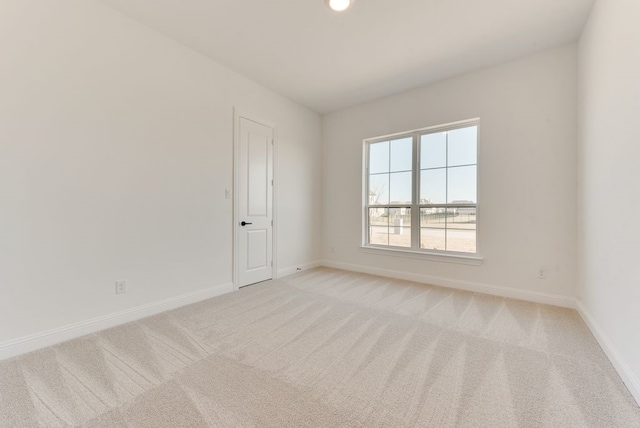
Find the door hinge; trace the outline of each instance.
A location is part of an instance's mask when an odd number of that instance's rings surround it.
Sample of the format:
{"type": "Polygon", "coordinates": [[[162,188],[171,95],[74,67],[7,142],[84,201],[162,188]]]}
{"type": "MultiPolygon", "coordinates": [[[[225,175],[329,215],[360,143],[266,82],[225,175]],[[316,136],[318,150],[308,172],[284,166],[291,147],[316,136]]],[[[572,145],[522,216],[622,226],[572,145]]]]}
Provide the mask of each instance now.
{"type": "Polygon", "coordinates": [[[272,178],[271,183],[272,187],[274,185],[274,181],[272,178]]]}
{"type": "Polygon", "coordinates": [[[273,261],[271,261],[271,267],[273,267],[273,261]]]}

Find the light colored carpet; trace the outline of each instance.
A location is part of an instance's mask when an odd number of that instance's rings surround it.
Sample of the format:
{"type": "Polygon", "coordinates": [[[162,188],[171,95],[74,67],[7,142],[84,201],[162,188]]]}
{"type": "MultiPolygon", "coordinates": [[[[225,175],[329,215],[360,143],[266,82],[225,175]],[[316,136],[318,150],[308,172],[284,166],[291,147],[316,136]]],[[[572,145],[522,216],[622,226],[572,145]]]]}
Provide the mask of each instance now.
{"type": "Polygon", "coordinates": [[[120,427],[338,427],[404,427],[640,427],[640,410],[575,311],[390,279],[320,268],[282,279],[252,286],[237,292],[112,329],[0,363],[0,427],[63,426],[120,427]]]}

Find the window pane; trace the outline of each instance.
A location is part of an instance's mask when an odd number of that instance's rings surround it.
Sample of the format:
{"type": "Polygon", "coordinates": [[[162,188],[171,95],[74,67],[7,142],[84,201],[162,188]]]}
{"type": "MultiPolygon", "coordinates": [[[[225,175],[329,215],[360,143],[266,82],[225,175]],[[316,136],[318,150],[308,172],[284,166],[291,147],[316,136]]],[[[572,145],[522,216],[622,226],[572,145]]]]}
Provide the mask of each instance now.
{"type": "Polygon", "coordinates": [[[421,228],[420,241],[420,249],[441,250],[445,250],[445,230],[441,229],[421,228]]]}
{"type": "Polygon", "coordinates": [[[421,136],[420,159],[420,167],[421,169],[445,167],[447,163],[447,159],[446,132],[441,132],[439,133],[427,134],[421,136]]]}
{"type": "Polygon", "coordinates": [[[389,141],[385,142],[374,143],[369,145],[369,173],[372,174],[389,172],[389,141]]]}
{"type": "Polygon", "coordinates": [[[375,245],[388,245],[389,241],[388,240],[388,226],[381,227],[383,226],[371,226],[370,228],[369,243],[375,245]]]}
{"type": "Polygon", "coordinates": [[[447,239],[446,248],[448,251],[452,251],[470,253],[476,253],[476,230],[447,229],[447,239]]]}
{"type": "Polygon", "coordinates": [[[440,169],[421,171],[420,192],[420,204],[442,204],[446,203],[446,169],[440,169]]]}
{"type": "Polygon", "coordinates": [[[404,171],[412,171],[412,165],[413,139],[410,137],[391,141],[391,153],[390,170],[391,172],[404,171]]]}
{"type": "Polygon", "coordinates": [[[473,126],[449,131],[448,140],[448,165],[451,166],[462,165],[477,164],[477,126],[473,126]]]}
{"type": "Polygon", "coordinates": [[[389,203],[389,174],[378,174],[374,175],[370,175],[369,180],[369,205],[385,205],[389,203]]]}
{"type": "Polygon", "coordinates": [[[411,204],[412,200],[412,172],[402,172],[400,173],[394,173],[390,174],[390,204],[411,204]]]}
{"type": "Polygon", "coordinates": [[[388,245],[389,241],[388,235],[389,229],[388,224],[389,221],[388,208],[369,208],[369,243],[377,245],[388,245]]]}
{"type": "Polygon", "coordinates": [[[463,208],[449,208],[448,224],[448,228],[452,228],[470,230],[476,230],[476,207],[465,207],[463,208]]]}
{"type": "Polygon", "coordinates": [[[393,208],[389,210],[389,245],[394,246],[411,248],[411,208],[393,208]]]}
{"type": "Polygon", "coordinates": [[[476,203],[477,197],[476,179],[477,167],[475,166],[471,166],[465,167],[448,168],[448,198],[450,203],[476,203]]]}
{"type": "Polygon", "coordinates": [[[445,208],[420,208],[420,227],[437,228],[444,229],[447,223],[446,210],[445,208]]]}

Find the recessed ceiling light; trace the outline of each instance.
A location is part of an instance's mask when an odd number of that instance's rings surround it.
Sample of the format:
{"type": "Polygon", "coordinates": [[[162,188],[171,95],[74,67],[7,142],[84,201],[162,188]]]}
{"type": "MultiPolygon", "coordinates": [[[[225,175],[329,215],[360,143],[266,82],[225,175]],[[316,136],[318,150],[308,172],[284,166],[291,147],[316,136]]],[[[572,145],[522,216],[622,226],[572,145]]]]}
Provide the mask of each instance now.
{"type": "Polygon", "coordinates": [[[332,10],[340,12],[345,10],[350,7],[350,6],[353,2],[353,0],[325,0],[326,5],[332,10]]]}

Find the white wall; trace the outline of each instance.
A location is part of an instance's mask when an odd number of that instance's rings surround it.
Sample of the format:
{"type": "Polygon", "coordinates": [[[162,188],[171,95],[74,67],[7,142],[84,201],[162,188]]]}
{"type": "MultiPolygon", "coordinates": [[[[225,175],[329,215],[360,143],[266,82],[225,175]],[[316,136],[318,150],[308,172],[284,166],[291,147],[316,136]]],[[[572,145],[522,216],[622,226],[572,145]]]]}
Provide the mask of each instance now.
{"type": "Polygon", "coordinates": [[[0,3],[0,196],[0,344],[35,333],[219,285],[232,282],[232,200],[225,200],[225,188],[232,189],[233,109],[234,105],[279,125],[279,241],[278,267],[285,268],[318,259],[320,247],[320,117],[313,113],[92,0],[7,0],[0,3]],[[114,280],[128,279],[128,294],[115,296],[114,280]]]}
{"type": "Polygon", "coordinates": [[[640,117],[640,27],[638,23],[640,4],[637,0],[598,0],[580,41],[579,57],[580,71],[579,211],[582,215],[579,232],[579,257],[578,294],[583,310],[604,341],[605,348],[640,402],[640,279],[637,268],[640,238],[637,218],[640,213],[640,128],[638,124],[640,117]]]}
{"type": "Polygon", "coordinates": [[[324,202],[324,237],[323,256],[331,265],[398,271],[412,278],[459,284],[502,287],[531,294],[545,293],[573,298],[574,294],[576,265],[576,98],[577,51],[574,44],[549,51],[327,115],[323,118],[324,202]],[[466,119],[481,118],[479,162],[479,247],[485,263],[475,266],[410,259],[361,252],[362,168],[362,140],[367,138],[466,119]],[[538,265],[548,268],[548,280],[536,279],[538,265]]]}

